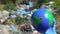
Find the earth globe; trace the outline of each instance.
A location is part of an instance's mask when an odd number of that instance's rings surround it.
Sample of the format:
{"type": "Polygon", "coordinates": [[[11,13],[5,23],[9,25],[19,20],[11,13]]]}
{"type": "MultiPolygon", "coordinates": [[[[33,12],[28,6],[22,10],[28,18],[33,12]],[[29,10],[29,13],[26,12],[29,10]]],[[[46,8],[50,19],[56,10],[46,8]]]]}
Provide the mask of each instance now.
{"type": "Polygon", "coordinates": [[[53,19],[54,21],[53,16],[51,12],[52,11],[48,11],[50,10],[43,8],[41,8],[39,9],[32,14],[31,19],[32,25],[38,32],[42,33],[46,31],[48,29],[53,25],[53,19]]]}

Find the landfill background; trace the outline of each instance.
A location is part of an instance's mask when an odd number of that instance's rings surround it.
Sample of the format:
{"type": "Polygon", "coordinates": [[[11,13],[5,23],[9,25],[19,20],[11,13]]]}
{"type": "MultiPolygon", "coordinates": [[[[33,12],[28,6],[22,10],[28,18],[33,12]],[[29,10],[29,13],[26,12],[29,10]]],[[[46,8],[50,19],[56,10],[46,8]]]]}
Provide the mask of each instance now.
{"type": "Polygon", "coordinates": [[[60,8],[59,5],[55,5],[55,4],[60,4],[58,3],[59,2],[59,0],[52,0],[52,1],[51,0],[46,0],[46,1],[44,1],[45,3],[44,4],[42,0],[27,0],[27,2],[25,1],[25,3],[23,2],[24,0],[7,0],[5,1],[5,0],[0,0],[0,34],[41,34],[38,32],[32,27],[32,25],[31,25],[31,21],[30,21],[31,16],[33,14],[33,12],[37,10],[37,8],[40,8],[40,5],[41,7],[45,7],[47,9],[51,10],[51,12],[52,12],[56,20],[56,32],[57,32],[57,34],[60,34],[60,8]],[[26,31],[24,30],[25,26],[27,26],[26,31]],[[40,1],[40,3],[37,2],[40,1]],[[29,4],[28,4],[29,3],[29,4]],[[37,3],[38,3],[38,4],[37,3]],[[41,3],[41,4],[40,4],[41,3]],[[43,4],[42,3],[43,3],[43,4]],[[52,6],[52,7],[51,7],[52,6]],[[26,9],[26,10],[25,10],[26,9]]]}

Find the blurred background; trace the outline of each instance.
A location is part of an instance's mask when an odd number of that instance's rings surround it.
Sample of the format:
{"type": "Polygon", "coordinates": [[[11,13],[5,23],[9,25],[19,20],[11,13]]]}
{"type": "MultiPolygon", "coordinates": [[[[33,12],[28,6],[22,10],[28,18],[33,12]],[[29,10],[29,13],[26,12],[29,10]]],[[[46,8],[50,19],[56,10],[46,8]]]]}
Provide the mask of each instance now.
{"type": "Polygon", "coordinates": [[[0,0],[0,34],[41,34],[39,33],[32,27],[30,19],[32,14],[34,14],[32,13],[41,7],[45,7],[45,8],[50,10],[53,14],[56,20],[56,30],[57,34],[60,34],[60,0],[0,0]]]}

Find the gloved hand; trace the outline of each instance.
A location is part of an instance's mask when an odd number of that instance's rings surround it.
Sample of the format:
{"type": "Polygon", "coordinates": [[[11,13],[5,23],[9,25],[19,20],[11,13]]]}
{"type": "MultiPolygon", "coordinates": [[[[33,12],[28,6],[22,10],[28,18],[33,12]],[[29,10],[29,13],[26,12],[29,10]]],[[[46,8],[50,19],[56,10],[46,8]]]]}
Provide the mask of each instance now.
{"type": "Polygon", "coordinates": [[[44,34],[57,34],[56,32],[56,28],[55,30],[56,26],[55,27],[56,23],[55,19],[54,18],[54,22],[53,26],[48,29],[44,34]]]}

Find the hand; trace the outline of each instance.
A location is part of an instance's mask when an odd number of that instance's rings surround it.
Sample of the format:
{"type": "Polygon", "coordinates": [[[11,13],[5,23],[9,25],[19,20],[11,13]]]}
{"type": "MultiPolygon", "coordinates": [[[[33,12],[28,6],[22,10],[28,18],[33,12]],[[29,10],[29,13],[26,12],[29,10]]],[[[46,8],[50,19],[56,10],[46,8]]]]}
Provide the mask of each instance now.
{"type": "Polygon", "coordinates": [[[56,26],[55,27],[56,23],[55,18],[54,20],[54,25],[47,30],[44,34],[57,34],[56,32],[56,28],[55,30],[56,26]]]}

